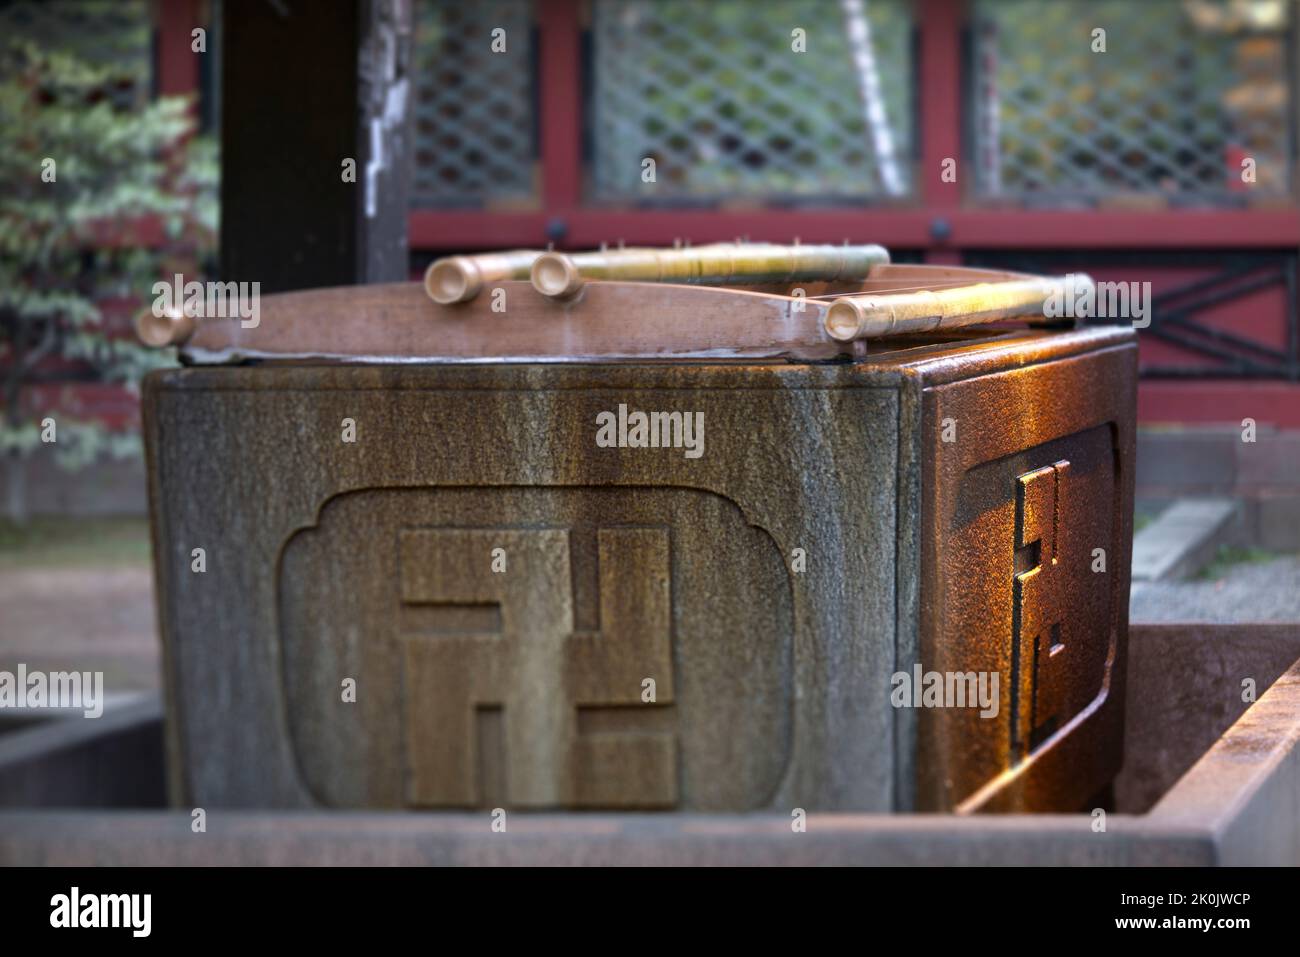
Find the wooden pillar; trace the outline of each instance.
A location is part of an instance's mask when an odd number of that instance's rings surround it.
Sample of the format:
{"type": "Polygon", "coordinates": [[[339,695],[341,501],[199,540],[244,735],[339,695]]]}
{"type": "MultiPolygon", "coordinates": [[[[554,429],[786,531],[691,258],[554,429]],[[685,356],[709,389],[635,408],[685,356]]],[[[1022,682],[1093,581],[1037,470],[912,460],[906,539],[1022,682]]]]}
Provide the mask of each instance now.
{"type": "Polygon", "coordinates": [[[158,7],[157,23],[158,27],[156,63],[157,85],[158,93],[165,96],[195,93],[199,83],[199,56],[192,49],[193,29],[207,26],[198,0],[165,0],[158,7]]]}
{"type": "Polygon", "coordinates": [[[964,161],[961,145],[962,80],[961,73],[961,35],[965,4],[960,0],[925,0],[918,7],[922,33],[920,49],[921,100],[926,106],[921,112],[922,170],[920,178],[921,194],[931,217],[929,228],[930,244],[924,255],[927,263],[955,265],[963,262],[959,247],[962,237],[955,234],[954,214],[960,211],[966,178],[974,175],[973,165],[964,161]],[[945,181],[943,172],[945,160],[957,160],[957,182],[945,181]]]}
{"type": "Polygon", "coordinates": [[[408,128],[411,21],[410,0],[322,0],[308,4],[294,0],[225,0],[224,14],[221,218],[221,274],[225,281],[260,281],[262,293],[314,287],[406,279],[408,273],[406,231],[410,144],[408,128]]]}

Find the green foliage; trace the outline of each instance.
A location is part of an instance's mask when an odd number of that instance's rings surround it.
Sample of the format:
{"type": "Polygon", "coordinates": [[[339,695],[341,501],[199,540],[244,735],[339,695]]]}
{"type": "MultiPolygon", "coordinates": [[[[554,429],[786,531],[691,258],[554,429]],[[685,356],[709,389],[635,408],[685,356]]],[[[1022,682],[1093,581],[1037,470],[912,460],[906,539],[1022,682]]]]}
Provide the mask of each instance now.
{"type": "Polygon", "coordinates": [[[1221,545],[1217,550],[1214,558],[1196,576],[1202,580],[1216,581],[1224,577],[1233,567],[1243,564],[1256,564],[1269,562],[1278,557],[1275,553],[1256,547],[1245,547],[1221,545]]]}
{"type": "MultiPolygon", "coordinates": [[[[148,102],[140,93],[142,80],[130,64],[93,62],[63,46],[15,40],[0,50],[0,213],[0,383],[5,414],[0,423],[0,451],[24,454],[36,447],[39,431],[21,398],[34,373],[52,356],[89,362],[103,381],[121,381],[133,387],[146,370],[175,362],[172,355],[145,349],[132,340],[105,337],[99,300],[145,296],[158,276],[170,271],[162,251],[146,247],[146,229],[161,222],[168,242],[168,254],[202,258],[214,243],[217,220],[216,188],[218,172],[215,143],[196,136],[188,100],[175,97],[148,102]]],[[[100,455],[138,455],[139,437],[107,434],[95,423],[68,421],[59,416],[57,458],[70,468],[86,465],[100,455]]]]}
{"type": "Polygon", "coordinates": [[[148,562],[151,548],[148,519],[132,517],[38,517],[20,525],[0,518],[0,568],[66,568],[140,565],[148,562]]]}

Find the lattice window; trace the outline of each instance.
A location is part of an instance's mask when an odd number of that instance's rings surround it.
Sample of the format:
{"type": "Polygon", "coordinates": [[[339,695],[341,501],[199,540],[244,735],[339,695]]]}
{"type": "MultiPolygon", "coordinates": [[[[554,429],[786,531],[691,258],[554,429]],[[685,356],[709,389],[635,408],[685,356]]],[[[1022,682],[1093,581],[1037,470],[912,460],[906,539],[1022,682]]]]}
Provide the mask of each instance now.
{"type": "Polygon", "coordinates": [[[1053,205],[1102,200],[1153,203],[1229,203],[1291,191],[1294,111],[1288,68],[1294,10],[1282,0],[975,0],[973,30],[973,81],[967,90],[980,195],[1053,205]],[[1243,162],[1253,160],[1254,184],[1243,181],[1243,162]],[[1094,52],[1098,29],[1104,30],[1105,52],[1094,52]]]}
{"type": "Polygon", "coordinates": [[[412,206],[510,205],[533,197],[537,154],[535,133],[533,12],[531,0],[424,0],[415,7],[414,68],[415,77],[412,206]],[[493,51],[494,30],[504,30],[505,52],[493,51]]]}
{"type": "Polygon", "coordinates": [[[598,199],[654,203],[752,197],[812,201],[837,198],[903,197],[911,193],[913,150],[911,4],[905,0],[720,0],[594,0],[592,9],[593,81],[590,126],[593,188],[598,199]],[[793,51],[795,29],[805,30],[806,52],[793,51]],[[643,182],[644,160],[654,159],[655,183],[643,182]]]}

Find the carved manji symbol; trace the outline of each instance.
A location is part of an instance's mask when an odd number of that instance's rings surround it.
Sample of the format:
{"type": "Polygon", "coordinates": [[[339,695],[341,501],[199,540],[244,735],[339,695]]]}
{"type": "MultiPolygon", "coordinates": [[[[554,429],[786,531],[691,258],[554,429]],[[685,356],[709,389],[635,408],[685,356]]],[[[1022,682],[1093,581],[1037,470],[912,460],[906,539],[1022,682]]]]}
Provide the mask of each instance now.
{"type": "Polygon", "coordinates": [[[1069,461],[1063,460],[1017,477],[1014,585],[1012,684],[1015,696],[1011,726],[1012,763],[1032,752],[1071,716],[1062,713],[1068,693],[1070,647],[1066,637],[1067,573],[1061,566],[1062,556],[1067,553],[1067,520],[1062,520],[1069,498],[1069,461]]]}
{"type": "Polygon", "coordinates": [[[599,632],[576,631],[569,530],[562,529],[409,529],[399,532],[408,802],[417,806],[614,807],[668,807],[677,804],[676,740],[668,725],[673,699],[669,533],[664,527],[605,527],[596,531],[599,569],[599,632]],[[655,680],[655,703],[643,703],[643,680],[655,680]],[[492,570],[493,549],[504,549],[505,572],[492,570]]]}

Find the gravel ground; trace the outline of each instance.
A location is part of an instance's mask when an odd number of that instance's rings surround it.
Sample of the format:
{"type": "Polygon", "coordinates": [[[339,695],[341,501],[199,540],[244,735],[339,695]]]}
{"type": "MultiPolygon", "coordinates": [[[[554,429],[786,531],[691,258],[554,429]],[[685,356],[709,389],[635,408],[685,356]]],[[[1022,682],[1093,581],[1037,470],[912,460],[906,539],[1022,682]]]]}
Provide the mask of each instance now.
{"type": "Polygon", "coordinates": [[[1300,555],[1290,555],[1263,562],[1245,562],[1228,566],[1217,580],[1201,581],[1136,583],[1132,586],[1130,620],[1138,622],[1198,621],[1203,622],[1292,621],[1300,630],[1300,555]]]}

